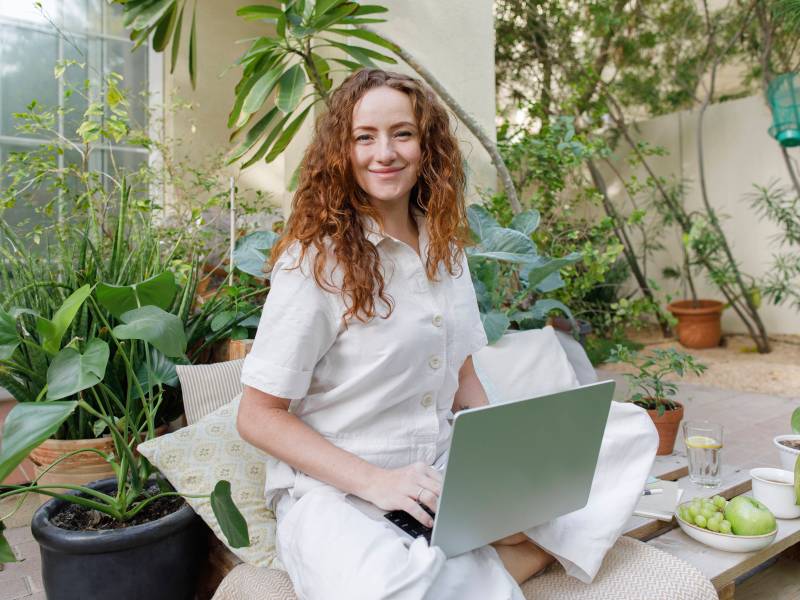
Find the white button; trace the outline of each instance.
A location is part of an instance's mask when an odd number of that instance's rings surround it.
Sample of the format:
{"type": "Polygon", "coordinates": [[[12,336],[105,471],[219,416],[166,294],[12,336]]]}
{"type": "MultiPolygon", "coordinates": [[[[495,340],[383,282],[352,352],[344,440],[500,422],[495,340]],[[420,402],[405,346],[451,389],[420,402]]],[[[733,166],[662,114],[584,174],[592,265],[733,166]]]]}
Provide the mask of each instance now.
{"type": "Polygon", "coordinates": [[[441,327],[443,323],[443,319],[442,315],[438,314],[433,317],[432,321],[433,325],[437,327],[441,327]]]}
{"type": "Polygon", "coordinates": [[[429,393],[424,395],[421,401],[422,406],[428,408],[426,407],[430,407],[433,403],[433,395],[429,393]]]}
{"type": "Polygon", "coordinates": [[[439,357],[434,356],[429,359],[429,366],[433,369],[438,369],[441,365],[441,361],[439,357]]]}

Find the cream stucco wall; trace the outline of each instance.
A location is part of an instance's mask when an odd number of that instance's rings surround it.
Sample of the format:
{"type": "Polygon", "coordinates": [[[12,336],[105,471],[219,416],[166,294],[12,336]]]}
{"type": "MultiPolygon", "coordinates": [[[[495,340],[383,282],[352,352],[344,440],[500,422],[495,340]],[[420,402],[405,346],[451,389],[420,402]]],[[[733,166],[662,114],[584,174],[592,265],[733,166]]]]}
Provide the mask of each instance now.
{"type": "MultiPolygon", "coordinates": [[[[375,26],[407,49],[437,77],[448,90],[493,138],[495,107],[494,88],[494,32],[491,0],[471,0],[467,11],[462,0],[388,0],[381,3],[389,9],[387,23],[375,26]]],[[[164,73],[164,88],[167,99],[176,94],[197,104],[194,119],[195,129],[184,118],[166,119],[167,134],[190,140],[185,150],[191,156],[201,157],[208,150],[231,147],[226,121],[234,96],[233,89],[239,78],[240,69],[226,70],[247,47],[236,40],[264,34],[269,26],[262,23],[246,22],[235,15],[235,9],[248,3],[243,0],[200,0],[198,7],[198,33],[199,41],[197,90],[191,91],[184,62],[177,67],[174,74],[164,73]]],[[[241,187],[269,191],[287,214],[291,196],[288,184],[310,138],[313,120],[311,116],[282,156],[269,165],[261,163],[242,172],[231,167],[230,173],[236,177],[241,187]]],[[[496,176],[488,155],[462,124],[455,123],[455,129],[468,164],[470,196],[475,199],[475,187],[495,189],[496,176]]],[[[389,68],[413,74],[407,66],[400,64],[389,68]]]]}
{"type": "MultiPolygon", "coordinates": [[[[704,150],[709,198],[718,213],[725,216],[723,226],[735,256],[745,273],[759,276],[767,271],[778,248],[772,240],[778,233],[777,227],[769,221],[759,220],[746,196],[754,190],[753,184],[766,185],[774,180],[791,185],[778,143],[767,134],[771,121],[770,111],[760,95],[713,105],[707,110],[704,127],[704,150]]],[[[686,204],[689,209],[699,208],[702,203],[699,190],[697,156],[697,111],[683,111],[637,124],[638,138],[665,148],[670,154],[662,157],[651,157],[650,162],[660,176],[680,176],[686,183],[686,204]]],[[[660,274],[664,266],[678,264],[680,259],[680,238],[676,231],[668,231],[659,239],[667,248],[657,255],[649,273],[668,292],[678,294],[676,282],[663,279],[660,274]]],[[[788,305],[774,306],[765,302],[760,311],[769,333],[800,333],[800,314],[788,305]]],[[[725,331],[744,332],[744,327],[732,310],[724,312],[723,325],[725,331]]],[[[699,285],[699,293],[706,297],[723,299],[703,275],[695,279],[699,285]]],[[[624,159],[626,148],[623,144],[614,161],[627,175],[630,171],[624,159]]],[[[622,202],[621,187],[617,183],[609,189],[622,202]]],[[[800,165],[800,149],[790,149],[790,156],[800,165]]]]}

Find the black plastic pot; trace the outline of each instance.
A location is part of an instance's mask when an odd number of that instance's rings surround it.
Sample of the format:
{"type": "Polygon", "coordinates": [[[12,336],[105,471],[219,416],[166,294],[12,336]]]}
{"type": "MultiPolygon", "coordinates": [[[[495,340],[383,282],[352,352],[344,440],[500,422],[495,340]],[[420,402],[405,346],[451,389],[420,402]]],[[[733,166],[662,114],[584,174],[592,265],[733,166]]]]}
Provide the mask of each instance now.
{"type": "MultiPolygon", "coordinates": [[[[192,600],[207,548],[206,528],[202,521],[187,504],[171,514],[152,522],[116,530],[98,531],[69,531],[55,526],[49,519],[65,507],[66,501],[53,499],[41,506],[34,515],[31,526],[33,535],[40,546],[44,587],[48,600],[192,600]]],[[[87,486],[108,493],[116,491],[116,480],[112,478],[95,482],[87,486]]]]}

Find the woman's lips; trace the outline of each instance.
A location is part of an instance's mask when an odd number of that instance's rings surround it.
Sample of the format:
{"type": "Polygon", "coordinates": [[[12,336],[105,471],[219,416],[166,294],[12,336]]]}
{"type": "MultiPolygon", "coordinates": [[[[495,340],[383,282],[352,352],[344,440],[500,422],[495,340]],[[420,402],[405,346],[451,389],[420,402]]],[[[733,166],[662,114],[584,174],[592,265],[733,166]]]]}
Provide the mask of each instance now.
{"type": "Polygon", "coordinates": [[[374,170],[370,170],[370,173],[380,178],[388,178],[402,171],[403,167],[395,169],[378,171],[374,170]]]}

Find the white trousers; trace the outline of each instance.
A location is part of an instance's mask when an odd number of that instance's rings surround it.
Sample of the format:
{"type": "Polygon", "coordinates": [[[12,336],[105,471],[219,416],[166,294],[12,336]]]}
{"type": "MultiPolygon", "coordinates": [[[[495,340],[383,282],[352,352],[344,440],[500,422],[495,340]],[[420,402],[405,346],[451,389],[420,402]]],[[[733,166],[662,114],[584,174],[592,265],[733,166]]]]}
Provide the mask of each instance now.
{"type": "MultiPolygon", "coordinates": [[[[503,566],[494,548],[488,545],[449,559],[436,547],[429,547],[423,537],[413,540],[386,521],[369,516],[348,501],[345,494],[328,485],[311,490],[298,499],[286,493],[279,499],[276,512],[278,521],[277,544],[279,557],[287,570],[300,600],[525,600],[521,590],[503,566]]],[[[551,554],[563,565],[567,573],[587,583],[594,578],[608,549],[615,543],[641,494],[654,460],[658,439],[651,420],[644,410],[633,405],[612,402],[588,502],[584,508],[562,516],[525,532],[532,540],[551,554]]]]}

